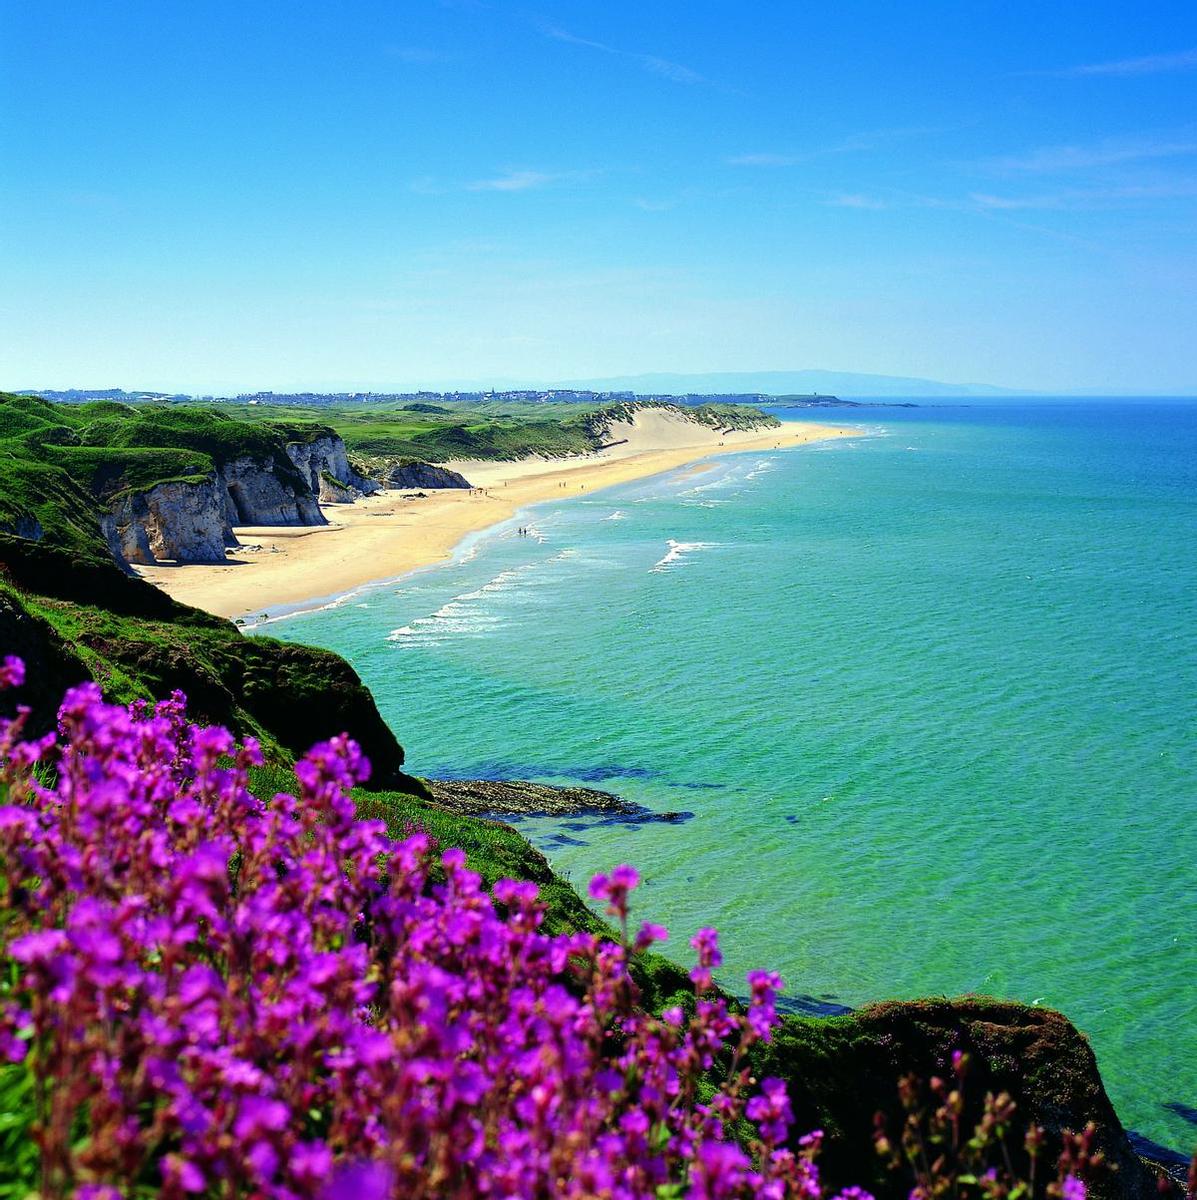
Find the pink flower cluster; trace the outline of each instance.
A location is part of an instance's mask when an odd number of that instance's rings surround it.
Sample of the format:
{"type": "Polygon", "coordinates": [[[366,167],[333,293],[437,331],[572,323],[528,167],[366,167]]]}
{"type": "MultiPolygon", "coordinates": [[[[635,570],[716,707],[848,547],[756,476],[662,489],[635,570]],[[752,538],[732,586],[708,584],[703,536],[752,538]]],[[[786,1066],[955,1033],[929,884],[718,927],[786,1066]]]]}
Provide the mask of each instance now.
{"type": "MultiPolygon", "coordinates": [[[[697,935],[693,1011],[643,1012],[630,968],[635,955],[667,935],[652,924],[628,937],[628,898],[639,878],[626,866],[591,884],[624,931],[620,940],[541,933],[543,910],[533,884],[504,879],[488,894],[458,849],[436,854],[421,832],[394,842],[380,822],[358,821],[349,792],[369,771],[355,743],[343,737],[317,746],[296,766],[297,792],[260,803],[247,788],[247,771],[261,759],[252,740],[239,748],[226,730],[188,724],[183,698],[127,709],[106,705],[90,683],[65,696],[58,735],[22,742],[23,715],[0,728],[0,860],[0,1059],[34,1078],[31,1130],[40,1158],[39,1194],[101,1200],[152,1191],[169,1200],[204,1194],[369,1200],[374,1197],[756,1197],[819,1196],[815,1135],[787,1148],[792,1113],[782,1081],[751,1078],[746,1052],[774,1028],[777,976],[753,974],[748,1008],[734,1011],[710,984],[720,954],[713,930],[697,935]]],[[[0,665],[0,685],[18,685],[24,668],[12,658],[0,665]]]]}

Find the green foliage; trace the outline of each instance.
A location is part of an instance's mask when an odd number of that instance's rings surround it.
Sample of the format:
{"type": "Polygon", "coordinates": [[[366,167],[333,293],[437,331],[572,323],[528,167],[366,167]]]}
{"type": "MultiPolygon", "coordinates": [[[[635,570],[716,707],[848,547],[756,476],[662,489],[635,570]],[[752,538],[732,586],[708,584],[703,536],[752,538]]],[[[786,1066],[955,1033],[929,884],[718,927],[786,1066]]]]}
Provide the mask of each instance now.
{"type": "Polygon", "coordinates": [[[0,1065],[0,1200],[24,1200],[31,1195],[31,1185],[36,1177],[40,1153],[31,1136],[31,1126],[35,1117],[34,1076],[27,1063],[0,1065]]]}
{"type": "Polygon", "coordinates": [[[416,431],[406,437],[394,434],[363,436],[355,432],[346,437],[346,446],[360,454],[378,456],[406,456],[433,462],[442,462],[453,459],[515,459],[535,454],[551,457],[585,453],[597,447],[582,418],[568,421],[494,421],[446,424],[416,431]]]}
{"type": "MultiPolygon", "coordinates": [[[[144,490],[162,482],[195,481],[211,474],[215,467],[244,456],[272,464],[277,474],[298,481],[298,475],[284,451],[288,441],[308,441],[333,434],[327,426],[313,422],[246,421],[211,408],[157,404],[129,405],[106,401],[77,405],[51,403],[38,398],[0,393],[0,461],[42,461],[63,469],[83,490],[104,501],[127,489],[144,490]]],[[[0,493],[0,521],[4,517],[3,497],[0,493]]]]}
{"type": "MultiPolygon", "coordinates": [[[[312,421],[249,421],[209,408],[154,403],[134,406],[110,401],[81,404],[55,404],[36,397],[0,394],[0,532],[63,551],[92,566],[112,561],[101,526],[104,509],[126,491],[144,491],[162,483],[197,483],[212,476],[217,466],[244,456],[270,463],[276,475],[302,489],[306,485],[286,454],[286,443],[334,435],[329,426],[312,421]]],[[[3,553],[3,561],[33,553],[10,546],[3,553]]]]}
{"type": "Polygon", "coordinates": [[[214,467],[212,458],[203,452],[177,449],[115,449],[104,446],[50,446],[45,451],[48,459],[65,470],[69,475],[99,499],[108,500],[125,491],[147,490],[161,483],[179,481],[196,483],[211,475],[214,467]]]}
{"type": "Polygon", "coordinates": [[[335,430],[328,425],[314,420],[300,419],[283,421],[271,419],[266,422],[267,427],[273,430],[287,443],[310,443],[322,438],[336,437],[335,430]]]}
{"type": "Polygon", "coordinates": [[[23,538],[37,540],[48,539],[83,558],[95,559],[107,557],[107,549],[99,528],[99,509],[94,499],[59,466],[11,454],[8,444],[0,443],[0,531],[23,538]]]}
{"type": "Polygon", "coordinates": [[[275,430],[265,423],[255,424],[238,420],[224,413],[211,409],[157,405],[132,407],[127,418],[94,423],[92,428],[102,427],[103,443],[111,448],[166,448],[196,451],[209,455],[218,464],[246,455],[262,461],[274,458],[281,452],[283,440],[275,430]]]}
{"type": "Polygon", "coordinates": [[[18,396],[0,393],[0,440],[5,441],[31,434],[36,434],[64,424],[59,407],[38,397],[18,396]]]}

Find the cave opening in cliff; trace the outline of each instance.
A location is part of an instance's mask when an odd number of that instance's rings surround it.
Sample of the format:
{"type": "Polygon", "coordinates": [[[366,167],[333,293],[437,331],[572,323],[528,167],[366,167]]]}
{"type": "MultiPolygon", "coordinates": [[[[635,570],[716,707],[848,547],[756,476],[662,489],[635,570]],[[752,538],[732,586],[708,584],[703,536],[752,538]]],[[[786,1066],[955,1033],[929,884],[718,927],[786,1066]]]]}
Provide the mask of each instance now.
{"type": "Polygon", "coordinates": [[[252,524],[251,511],[246,499],[242,485],[238,482],[233,482],[228,485],[228,492],[237,516],[237,523],[241,525],[252,524]]]}

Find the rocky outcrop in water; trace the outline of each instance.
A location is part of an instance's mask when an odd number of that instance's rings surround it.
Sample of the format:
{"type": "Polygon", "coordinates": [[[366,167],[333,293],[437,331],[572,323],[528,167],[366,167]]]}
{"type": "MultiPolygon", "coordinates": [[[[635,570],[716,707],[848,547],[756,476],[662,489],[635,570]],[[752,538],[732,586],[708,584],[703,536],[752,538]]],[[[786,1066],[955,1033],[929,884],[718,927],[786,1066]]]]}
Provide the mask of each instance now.
{"type": "Polygon", "coordinates": [[[351,503],[362,495],[369,495],[379,490],[379,483],[358,474],[349,463],[345,445],[340,437],[322,436],[307,442],[288,442],[285,452],[321,503],[351,503]]]}
{"type": "Polygon", "coordinates": [[[692,814],[685,812],[657,813],[606,791],[577,787],[561,787],[527,781],[455,780],[425,780],[429,795],[435,803],[462,815],[499,817],[542,816],[593,816],[632,824],[657,821],[671,823],[687,820],[692,814]]]}
{"type": "Polygon", "coordinates": [[[393,489],[417,488],[438,489],[447,488],[467,489],[472,486],[468,480],[458,472],[424,462],[413,461],[405,463],[397,463],[386,468],[382,475],[382,482],[385,487],[393,489]]]}

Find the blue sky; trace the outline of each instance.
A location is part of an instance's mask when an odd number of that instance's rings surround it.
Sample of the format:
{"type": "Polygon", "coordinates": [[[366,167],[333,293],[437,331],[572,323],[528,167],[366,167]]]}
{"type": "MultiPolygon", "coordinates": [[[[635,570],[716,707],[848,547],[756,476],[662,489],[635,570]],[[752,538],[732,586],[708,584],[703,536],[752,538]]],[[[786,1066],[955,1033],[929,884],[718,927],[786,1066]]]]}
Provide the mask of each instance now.
{"type": "Polygon", "coordinates": [[[638,372],[826,368],[1042,388],[1141,393],[1197,389],[1197,7],[1188,3],[680,3],[664,0],[522,4],[476,0],[90,4],[0,0],[0,387],[118,386],[194,390],[384,387],[476,380],[554,380],[638,372]]]}

